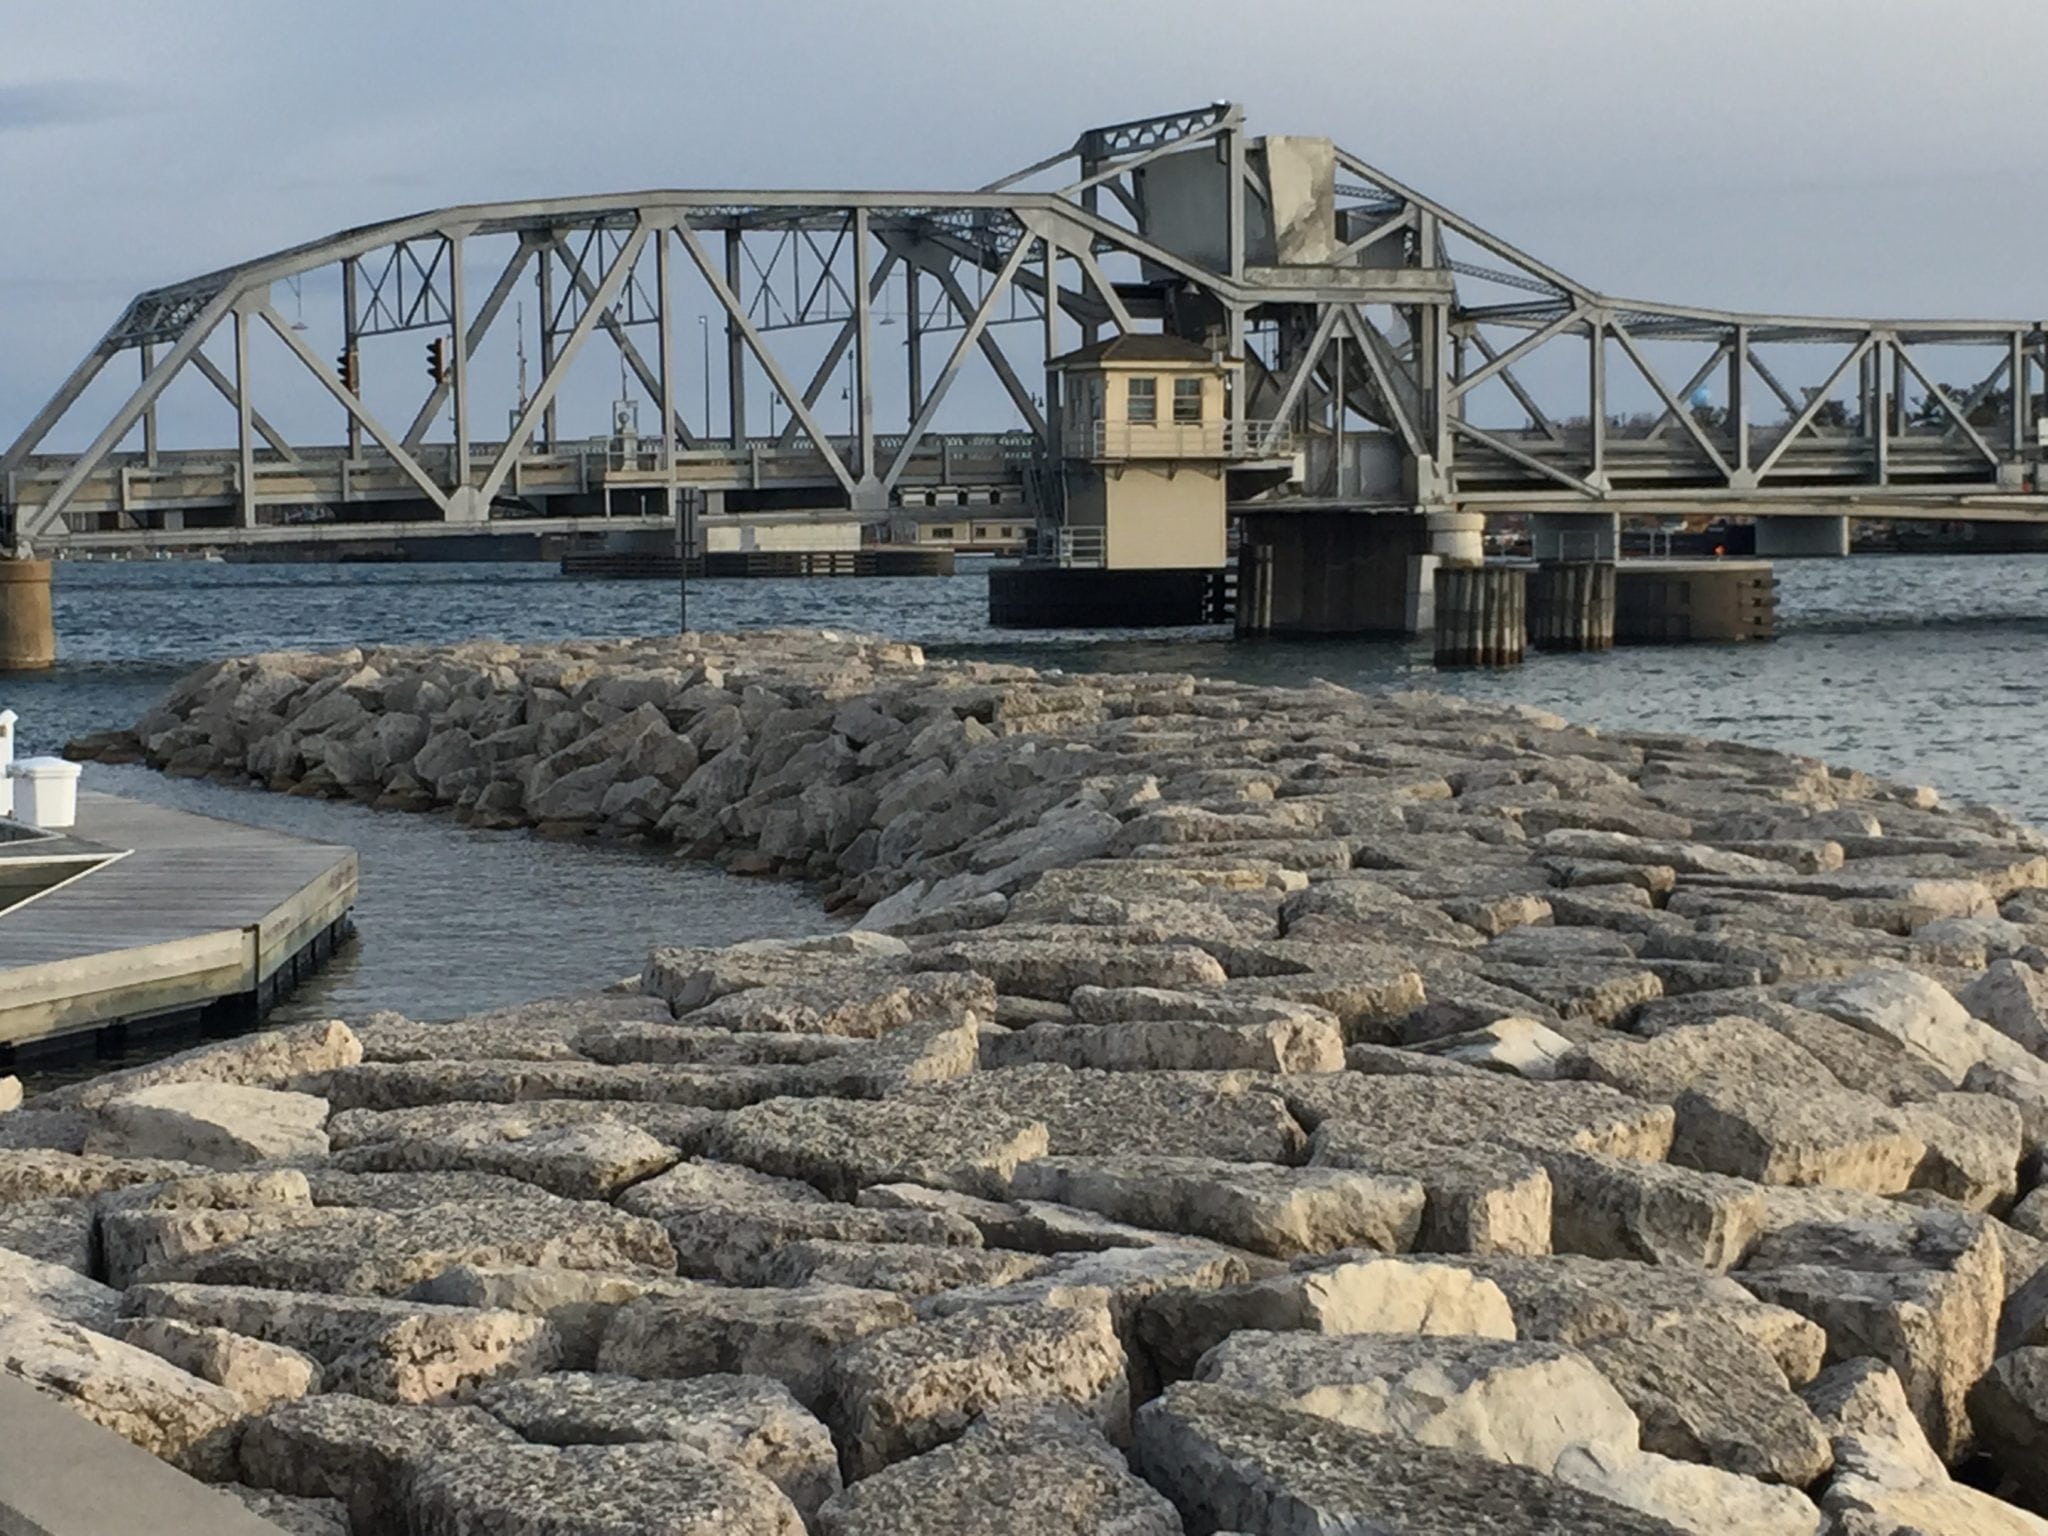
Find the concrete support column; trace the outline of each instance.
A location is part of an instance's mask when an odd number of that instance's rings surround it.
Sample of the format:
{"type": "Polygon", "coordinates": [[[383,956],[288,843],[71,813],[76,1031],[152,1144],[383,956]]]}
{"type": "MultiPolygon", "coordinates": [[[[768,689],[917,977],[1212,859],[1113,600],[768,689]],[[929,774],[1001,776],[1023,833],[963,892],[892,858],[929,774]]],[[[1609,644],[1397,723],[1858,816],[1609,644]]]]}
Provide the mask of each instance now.
{"type": "Polygon", "coordinates": [[[1770,516],[1755,519],[1755,553],[1759,558],[1846,557],[1850,551],[1849,519],[1845,516],[1770,516]]]}
{"type": "Polygon", "coordinates": [[[1540,565],[1528,577],[1528,637],[1536,649],[1546,651],[1603,651],[1614,645],[1618,586],[1616,564],[1599,562],[1555,562],[1540,565]]]}
{"type": "Polygon", "coordinates": [[[1530,513],[1528,519],[1533,557],[1539,562],[1613,562],[1619,556],[1619,513],[1595,511],[1564,513],[1530,513]]]}
{"type": "Polygon", "coordinates": [[[1435,558],[1428,553],[1429,533],[1423,514],[1309,513],[1251,514],[1242,519],[1241,549],[1251,550],[1253,578],[1246,592],[1240,570],[1239,632],[1246,634],[1359,634],[1406,635],[1418,632],[1418,609],[1433,609],[1435,558]],[[1419,602],[1419,581],[1429,581],[1430,602],[1419,602]]]}
{"type": "Polygon", "coordinates": [[[0,558],[0,671],[44,670],[54,664],[56,653],[51,592],[52,564],[47,560],[0,558]]]}
{"type": "Polygon", "coordinates": [[[1435,571],[1435,660],[1439,666],[1503,666],[1519,664],[1523,660],[1527,620],[1525,604],[1527,572],[1517,565],[1443,564],[1435,571]]]}

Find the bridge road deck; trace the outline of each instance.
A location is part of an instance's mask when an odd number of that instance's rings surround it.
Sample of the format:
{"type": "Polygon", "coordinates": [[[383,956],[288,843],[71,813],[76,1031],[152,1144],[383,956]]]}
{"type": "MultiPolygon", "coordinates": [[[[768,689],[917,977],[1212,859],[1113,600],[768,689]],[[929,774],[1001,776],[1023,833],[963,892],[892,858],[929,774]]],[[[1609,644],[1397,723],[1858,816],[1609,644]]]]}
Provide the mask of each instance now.
{"type": "Polygon", "coordinates": [[[358,865],[354,850],[86,790],[79,795],[77,825],[69,835],[0,841],[0,899],[11,893],[18,903],[0,912],[0,1051],[133,1020],[185,1013],[243,998],[258,1007],[329,946],[356,900],[358,865]],[[53,879],[37,894],[19,894],[53,879]]]}

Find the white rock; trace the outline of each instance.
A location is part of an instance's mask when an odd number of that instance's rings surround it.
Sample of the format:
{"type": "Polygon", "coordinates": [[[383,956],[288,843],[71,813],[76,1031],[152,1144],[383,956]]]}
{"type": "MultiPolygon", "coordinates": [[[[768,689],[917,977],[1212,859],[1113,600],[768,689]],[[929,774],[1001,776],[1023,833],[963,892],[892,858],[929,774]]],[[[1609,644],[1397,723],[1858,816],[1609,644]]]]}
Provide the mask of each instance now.
{"type": "Polygon", "coordinates": [[[1816,1536],[1821,1528],[1821,1511],[1801,1492],[1700,1464],[1679,1461],[1649,1452],[1618,1452],[1612,1447],[1573,1445],[1560,1456],[1551,1474],[1559,1481],[1641,1511],[1700,1536],[1816,1536]]]}
{"type": "Polygon", "coordinates": [[[1914,971],[1898,968],[1871,968],[1842,979],[1821,982],[1795,992],[1789,1000],[1796,1006],[1811,1009],[1922,1053],[1959,1084],[1970,1069],[1984,1058],[1972,1036],[1969,1012],[1942,985],[1914,971]]]}

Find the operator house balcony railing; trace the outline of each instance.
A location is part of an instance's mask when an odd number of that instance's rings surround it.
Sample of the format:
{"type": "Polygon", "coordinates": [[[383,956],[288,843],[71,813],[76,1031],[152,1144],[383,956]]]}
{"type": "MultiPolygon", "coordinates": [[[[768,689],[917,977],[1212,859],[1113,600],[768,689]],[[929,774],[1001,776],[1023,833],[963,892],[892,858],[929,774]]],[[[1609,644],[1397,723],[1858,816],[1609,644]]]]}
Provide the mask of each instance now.
{"type": "Polygon", "coordinates": [[[1254,459],[1291,456],[1294,451],[1294,433],[1291,424],[1266,421],[1229,422],[1141,423],[1098,421],[1092,424],[1091,457],[1097,460],[1146,459],[1254,459]]]}

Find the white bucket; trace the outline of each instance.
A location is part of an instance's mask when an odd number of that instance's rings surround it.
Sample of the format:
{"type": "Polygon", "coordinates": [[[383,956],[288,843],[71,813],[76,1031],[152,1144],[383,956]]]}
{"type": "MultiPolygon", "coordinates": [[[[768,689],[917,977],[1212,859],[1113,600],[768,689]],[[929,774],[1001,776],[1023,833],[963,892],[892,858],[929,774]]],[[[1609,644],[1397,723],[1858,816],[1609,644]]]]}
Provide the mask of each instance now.
{"type": "Polygon", "coordinates": [[[75,826],[77,787],[82,770],[80,765],[55,757],[42,756],[16,761],[8,766],[7,773],[17,792],[18,819],[42,830],[65,830],[75,826]]]}

